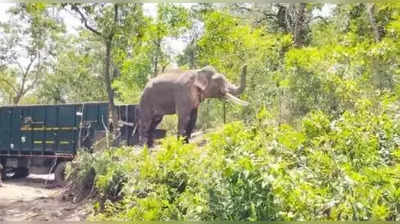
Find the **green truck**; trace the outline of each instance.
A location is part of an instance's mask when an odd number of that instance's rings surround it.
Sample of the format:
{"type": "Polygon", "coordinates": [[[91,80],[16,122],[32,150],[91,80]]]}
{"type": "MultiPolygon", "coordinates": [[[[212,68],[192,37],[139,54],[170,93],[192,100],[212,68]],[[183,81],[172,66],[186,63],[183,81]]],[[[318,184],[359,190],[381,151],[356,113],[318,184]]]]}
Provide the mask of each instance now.
{"type": "MultiPolygon", "coordinates": [[[[26,177],[30,173],[43,174],[54,173],[56,184],[63,184],[64,180],[64,171],[66,163],[74,158],[78,148],[83,148],[87,150],[91,150],[93,144],[96,140],[105,136],[106,130],[112,128],[108,120],[109,114],[108,103],[100,102],[91,103],[47,105],[0,106],[0,162],[3,167],[2,176],[26,177]]],[[[134,134],[136,105],[121,105],[117,107],[120,124],[118,125],[120,132],[120,140],[125,140],[130,145],[136,144],[137,138],[134,134]]]]}

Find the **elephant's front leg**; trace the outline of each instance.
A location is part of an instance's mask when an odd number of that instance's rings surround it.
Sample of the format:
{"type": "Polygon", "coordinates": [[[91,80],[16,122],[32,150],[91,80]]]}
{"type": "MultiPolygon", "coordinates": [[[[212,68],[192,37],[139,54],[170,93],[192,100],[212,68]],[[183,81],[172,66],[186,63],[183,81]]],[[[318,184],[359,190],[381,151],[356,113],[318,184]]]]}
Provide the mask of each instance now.
{"type": "Polygon", "coordinates": [[[139,145],[143,146],[144,145],[148,143],[148,139],[149,135],[148,132],[148,128],[150,125],[150,124],[143,122],[141,122],[139,126],[139,145]]]}
{"type": "Polygon", "coordinates": [[[139,123],[139,144],[141,145],[145,145],[146,143],[148,147],[151,147],[151,135],[150,130],[152,122],[152,117],[142,117],[139,123]]]}
{"type": "Polygon", "coordinates": [[[190,124],[191,119],[191,115],[190,112],[185,112],[187,113],[182,113],[178,114],[178,136],[184,137],[184,140],[187,144],[189,141],[189,137],[191,136],[188,136],[188,127],[190,124]]]}
{"type": "Polygon", "coordinates": [[[191,134],[195,126],[197,119],[197,115],[198,109],[196,108],[192,110],[190,114],[190,120],[186,130],[186,134],[189,139],[191,136],[191,134]]]}
{"type": "Polygon", "coordinates": [[[162,121],[163,116],[161,115],[157,116],[154,116],[148,132],[149,133],[148,136],[148,145],[149,147],[153,147],[154,141],[154,132],[159,123],[162,121]]]}

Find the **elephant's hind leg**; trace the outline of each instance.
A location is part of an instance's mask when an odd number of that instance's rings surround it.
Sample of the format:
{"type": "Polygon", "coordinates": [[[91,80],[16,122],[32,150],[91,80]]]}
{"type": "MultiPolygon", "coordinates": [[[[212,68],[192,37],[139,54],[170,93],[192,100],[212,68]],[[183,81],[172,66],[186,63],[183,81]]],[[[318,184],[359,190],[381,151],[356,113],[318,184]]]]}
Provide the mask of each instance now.
{"type": "Polygon", "coordinates": [[[191,124],[192,112],[190,111],[185,113],[181,113],[177,116],[179,116],[178,125],[178,136],[184,137],[184,141],[188,144],[189,140],[191,128],[189,128],[191,124]]]}

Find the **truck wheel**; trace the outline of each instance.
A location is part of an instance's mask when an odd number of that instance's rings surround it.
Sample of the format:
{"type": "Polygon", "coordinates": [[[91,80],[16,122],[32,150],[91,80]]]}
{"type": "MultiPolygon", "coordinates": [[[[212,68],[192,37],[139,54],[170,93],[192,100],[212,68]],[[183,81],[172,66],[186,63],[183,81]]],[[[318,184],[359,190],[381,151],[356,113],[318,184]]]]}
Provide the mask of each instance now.
{"type": "Polygon", "coordinates": [[[61,161],[63,162],[58,163],[56,168],[54,172],[55,176],[55,184],[58,186],[62,186],[62,187],[66,185],[65,174],[66,161],[61,161]]]}
{"type": "MultiPolygon", "coordinates": [[[[4,169],[0,169],[0,186],[3,179],[4,181],[6,178],[6,170],[4,169]]],[[[1,167],[1,163],[0,165],[1,167]]]]}
{"type": "Polygon", "coordinates": [[[29,169],[25,167],[19,167],[18,169],[17,167],[13,176],[13,178],[23,178],[28,176],[29,174],[29,169]]]}

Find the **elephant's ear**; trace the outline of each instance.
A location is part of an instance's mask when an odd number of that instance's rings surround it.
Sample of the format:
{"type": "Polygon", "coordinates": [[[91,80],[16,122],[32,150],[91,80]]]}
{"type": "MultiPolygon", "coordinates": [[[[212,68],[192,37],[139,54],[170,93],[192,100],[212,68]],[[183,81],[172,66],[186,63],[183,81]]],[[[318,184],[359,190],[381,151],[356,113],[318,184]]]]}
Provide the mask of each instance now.
{"type": "Polygon", "coordinates": [[[201,75],[196,75],[195,82],[194,80],[194,85],[200,89],[201,91],[205,91],[206,87],[207,89],[208,83],[208,79],[205,77],[201,75]]]}
{"type": "Polygon", "coordinates": [[[201,69],[196,72],[196,77],[194,83],[194,85],[203,91],[206,89],[212,76],[215,74],[215,70],[214,68],[210,66],[207,66],[201,69]]]}

